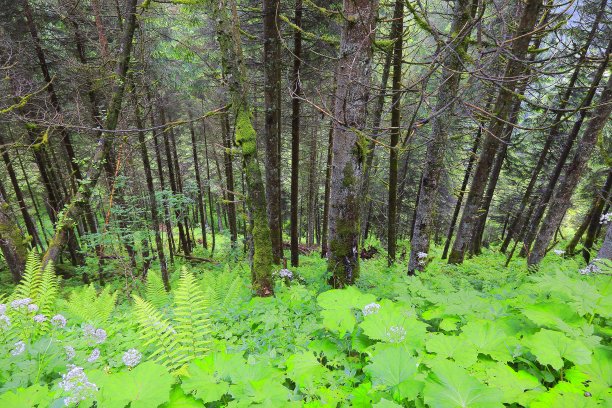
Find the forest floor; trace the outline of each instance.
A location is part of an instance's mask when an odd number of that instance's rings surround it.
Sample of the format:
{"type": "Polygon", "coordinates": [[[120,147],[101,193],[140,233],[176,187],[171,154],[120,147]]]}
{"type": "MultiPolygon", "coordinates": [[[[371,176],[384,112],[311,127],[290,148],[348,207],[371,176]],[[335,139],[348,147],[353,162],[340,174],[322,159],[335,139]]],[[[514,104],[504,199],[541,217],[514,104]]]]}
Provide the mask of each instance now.
{"type": "Polygon", "coordinates": [[[148,281],[127,285],[126,272],[117,270],[117,277],[103,289],[70,281],[55,283],[49,276],[36,270],[35,261],[29,260],[30,275],[16,288],[2,286],[6,296],[0,296],[0,407],[57,407],[61,406],[132,407],[303,407],[500,407],[504,406],[561,407],[611,406],[612,356],[610,350],[612,307],[612,277],[609,272],[582,276],[580,259],[565,259],[551,252],[537,271],[527,271],[524,259],[517,258],[505,269],[503,256],[493,249],[458,266],[449,266],[439,259],[439,247],[432,250],[433,259],[426,272],[414,277],[407,277],[405,261],[389,268],[383,254],[362,262],[358,285],[341,290],[330,290],[325,280],[326,262],[316,253],[301,257],[299,268],[290,268],[292,277],[277,277],[274,297],[256,298],[250,296],[248,263],[222,240],[214,258],[220,262],[173,266],[171,293],[165,293],[158,271],[151,269],[148,281]]]}

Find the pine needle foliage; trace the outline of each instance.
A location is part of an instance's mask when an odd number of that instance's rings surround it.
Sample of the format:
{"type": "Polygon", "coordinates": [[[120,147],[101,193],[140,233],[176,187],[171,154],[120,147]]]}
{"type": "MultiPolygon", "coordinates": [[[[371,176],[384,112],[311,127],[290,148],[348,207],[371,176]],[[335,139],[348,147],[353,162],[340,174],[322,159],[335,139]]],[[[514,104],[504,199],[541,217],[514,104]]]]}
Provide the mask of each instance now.
{"type": "Polygon", "coordinates": [[[133,294],[134,302],[135,318],[138,323],[140,336],[144,346],[152,350],[151,356],[154,361],[163,365],[172,372],[177,372],[192,360],[204,357],[207,353],[210,334],[210,326],[208,316],[209,301],[193,274],[183,268],[174,297],[173,308],[168,312],[172,318],[168,317],[152,303],[133,294]]]}

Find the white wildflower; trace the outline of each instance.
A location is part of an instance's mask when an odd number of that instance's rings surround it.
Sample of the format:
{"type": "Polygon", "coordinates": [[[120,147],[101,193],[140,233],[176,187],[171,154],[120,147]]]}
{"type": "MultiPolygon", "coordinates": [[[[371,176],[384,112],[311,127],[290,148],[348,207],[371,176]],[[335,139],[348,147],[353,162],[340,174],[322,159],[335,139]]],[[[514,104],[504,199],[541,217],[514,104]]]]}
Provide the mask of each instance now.
{"type": "Polygon", "coordinates": [[[83,330],[86,336],[92,339],[94,342],[99,344],[104,342],[107,338],[107,334],[105,330],[101,328],[95,328],[91,325],[87,324],[83,327],[83,330]]]}
{"type": "Polygon", "coordinates": [[[423,259],[427,257],[428,255],[427,253],[423,252],[418,252],[417,254],[417,258],[419,259],[423,259]]]}
{"type": "Polygon", "coordinates": [[[31,312],[37,312],[39,309],[38,305],[32,303],[28,305],[28,311],[31,312]]]}
{"type": "Polygon", "coordinates": [[[596,274],[601,272],[601,267],[597,264],[601,262],[601,258],[595,258],[592,262],[583,269],[582,268],[579,272],[583,275],[596,274]]]}
{"type": "Polygon", "coordinates": [[[6,304],[2,303],[0,303],[0,315],[4,315],[6,312],[7,307],[6,304]]]}
{"type": "Polygon", "coordinates": [[[68,361],[72,360],[74,358],[76,354],[74,347],[70,346],[65,346],[64,349],[65,349],[66,357],[68,361]]]}
{"type": "Polygon", "coordinates": [[[611,220],[612,222],[612,212],[609,212],[605,214],[602,214],[600,220],[600,224],[604,224],[602,225],[608,224],[611,220]]]}
{"type": "Polygon", "coordinates": [[[2,330],[6,330],[11,327],[11,322],[9,317],[3,314],[1,315],[0,316],[0,327],[2,330]]]}
{"type": "Polygon", "coordinates": [[[31,299],[29,298],[25,298],[23,299],[17,299],[11,302],[11,307],[14,309],[19,309],[19,308],[28,306],[31,302],[31,299]]]}
{"type": "Polygon", "coordinates": [[[44,315],[42,314],[38,314],[33,317],[33,320],[38,323],[42,323],[46,321],[47,319],[48,318],[44,315]]]}
{"type": "Polygon", "coordinates": [[[13,350],[11,350],[10,354],[13,356],[17,356],[23,353],[25,350],[26,345],[25,344],[23,341],[19,341],[15,343],[14,342],[14,346],[13,350]]]}
{"type": "Polygon", "coordinates": [[[57,314],[51,319],[51,323],[55,326],[58,327],[63,328],[65,327],[67,322],[65,317],[63,315],[59,314],[57,314]]]}
{"type": "Polygon", "coordinates": [[[406,331],[404,327],[400,326],[391,326],[387,332],[386,333],[389,342],[393,343],[397,343],[401,342],[405,339],[406,335],[406,331]]]}
{"type": "Polygon", "coordinates": [[[125,352],[122,358],[123,363],[130,368],[134,367],[140,363],[142,356],[142,354],[137,350],[133,348],[125,352]]]}
{"type": "Polygon", "coordinates": [[[284,278],[293,279],[293,274],[290,270],[286,269],[281,269],[278,274],[281,278],[284,278]]]}
{"type": "Polygon", "coordinates": [[[363,315],[366,316],[372,314],[377,314],[380,309],[380,304],[374,302],[369,304],[368,304],[363,307],[363,315]]]}
{"type": "Polygon", "coordinates": [[[556,248],[553,252],[557,255],[561,256],[564,255],[566,251],[557,249],[556,248]]]}
{"type": "Polygon", "coordinates": [[[97,348],[95,348],[91,353],[87,360],[87,361],[91,363],[96,361],[100,356],[100,350],[97,348]]]}
{"type": "Polygon", "coordinates": [[[62,381],[57,385],[64,391],[70,395],[63,400],[66,406],[78,403],[93,396],[93,394],[99,389],[96,385],[90,382],[82,367],[79,367],[72,364],[68,366],[69,371],[65,374],[62,374],[62,381]]]}

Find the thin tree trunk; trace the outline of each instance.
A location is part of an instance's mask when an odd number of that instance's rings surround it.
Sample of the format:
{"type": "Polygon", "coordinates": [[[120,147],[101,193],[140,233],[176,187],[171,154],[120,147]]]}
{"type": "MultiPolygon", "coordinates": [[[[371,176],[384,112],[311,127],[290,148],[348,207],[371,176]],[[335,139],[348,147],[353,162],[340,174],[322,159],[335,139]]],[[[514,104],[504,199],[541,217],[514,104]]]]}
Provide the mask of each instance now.
{"type": "Polygon", "coordinates": [[[313,128],[310,146],[309,159],[308,195],[307,222],[307,245],[311,248],[314,244],[315,204],[316,200],[318,180],[316,176],[317,170],[317,151],[316,147],[317,143],[317,139],[318,125],[313,128]]]}
{"type": "Polygon", "coordinates": [[[301,85],[300,72],[302,53],[302,34],[301,30],[302,24],[302,0],[295,0],[295,6],[294,23],[297,28],[294,31],[294,39],[292,83],[292,95],[291,146],[291,212],[290,216],[291,222],[291,243],[290,247],[291,251],[291,266],[295,267],[299,266],[299,168],[300,126],[300,111],[301,85]]]}
{"type": "MultiPolygon", "coordinates": [[[[193,125],[191,123],[190,130],[192,146],[192,150],[194,162],[194,168],[196,180],[197,188],[197,208],[200,220],[201,230],[204,250],[208,248],[206,228],[206,209],[204,203],[202,191],[202,186],[197,148],[195,132],[193,125]]],[[[202,131],[206,132],[205,126],[203,123],[202,127],[202,131]]]]}
{"type": "Polygon", "coordinates": [[[583,249],[583,255],[586,262],[589,263],[592,249],[597,236],[597,233],[601,224],[600,220],[604,205],[608,200],[612,186],[612,170],[609,170],[606,182],[601,192],[601,195],[598,195],[596,202],[594,205],[593,213],[589,225],[585,239],[583,249]]]}
{"type": "Polygon", "coordinates": [[[27,253],[27,248],[24,244],[23,236],[20,229],[10,211],[10,206],[6,201],[4,194],[0,195],[0,249],[4,257],[4,259],[11,273],[14,283],[18,283],[23,275],[27,253]]]}
{"type": "Polygon", "coordinates": [[[210,183],[211,185],[210,165],[207,139],[207,135],[205,131],[201,134],[203,135],[205,150],[206,165],[207,181],[207,188],[208,204],[210,216],[211,238],[211,250],[210,254],[211,258],[214,256],[214,252],[216,244],[215,227],[214,222],[215,224],[214,213],[213,214],[214,208],[211,190],[210,183]]]}
{"type": "Polygon", "coordinates": [[[342,30],[337,72],[337,87],[335,101],[335,115],[330,200],[329,225],[329,236],[330,248],[328,262],[328,270],[330,274],[330,283],[335,289],[354,284],[359,276],[359,220],[361,200],[359,194],[367,143],[360,134],[366,125],[367,105],[370,90],[372,47],[375,30],[378,2],[367,0],[344,0],[343,13],[346,20],[342,30]]]}
{"type": "MultiPolygon", "coordinates": [[[[326,258],[328,250],[328,230],[329,208],[330,198],[331,176],[333,145],[333,135],[334,123],[332,118],[328,133],[327,155],[326,162],[326,168],[324,199],[323,212],[321,246],[321,258],[326,258]]],[[[334,82],[334,87],[333,91],[335,92],[335,79],[334,82]]],[[[332,98],[332,106],[335,105],[332,98]]]]}
{"type": "Polygon", "coordinates": [[[390,148],[389,171],[389,181],[387,229],[388,263],[390,267],[395,261],[396,255],[397,227],[397,209],[398,157],[398,146],[400,134],[401,116],[401,78],[403,46],[403,36],[404,0],[396,0],[395,3],[391,33],[392,40],[394,41],[393,52],[392,100],[391,113],[390,148]]]}
{"type": "MultiPolygon", "coordinates": [[[[230,232],[230,238],[233,246],[235,246],[237,241],[237,230],[238,232],[235,198],[234,192],[235,188],[234,176],[231,151],[234,145],[232,136],[230,132],[229,121],[229,112],[226,110],[221,116],[221,126],[224,145],[224,165],[227,194],[227,205],[228,221],[230,232]]],[[[212,220],[210,224],[214,224],[212,220]]]]}

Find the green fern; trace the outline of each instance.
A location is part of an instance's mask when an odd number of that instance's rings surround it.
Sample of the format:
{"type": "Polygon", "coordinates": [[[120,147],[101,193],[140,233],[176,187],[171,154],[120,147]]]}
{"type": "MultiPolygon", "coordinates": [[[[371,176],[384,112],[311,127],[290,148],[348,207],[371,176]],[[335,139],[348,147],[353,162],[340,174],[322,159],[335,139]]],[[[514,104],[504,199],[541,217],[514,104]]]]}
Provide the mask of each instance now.
{"type": "Polygon", "coordinates": [[[240,303],[247,298],[248,294],[247,285],[242,276],[236,271],[232,272],[227,267],[222,273],[209,273],[202,281],[201,286],[214,309],[219,309],[224,311],[240,303]]]}
{"type": "Polygon", "coordinates": [[[156,307],[159,308],[166,306],[169,302],[169,298],[164,286],[162,279],[160,274],[152,271],[147,275],[147,280],[146,284],[145,293],[146,300],[156,307]]]}
{"type": "Polygon", "coordinates": [[[209,298],[198,284],[193,274],[184,269],[181,274],[174,298],[171,321],[151,302],[134,295],[135,307],[135,316],[140,328],[140,334],[144,347],[150,347],[154,350],[152,356],[155,361],[165,366],[171,371],[176,372],[194,359],[203,357],[208,350],[209,324],[207,313],[209,306],[209,298]]]}
{"type": "Polygon", "coordinates": [[[110,286],[105,287],[98,294],[93,284],[83,287],[72,292],[70,296],[69,301],[65,303],[65,307],[71,315],[85,322],[103,323],[108,320],[115,307],[118,294],[117,292],[111,292],[110,286]]]}
{"type": "Polygon", "coordinates": [[[49,262],[41,274],[39,289],[36,300],[39,307],[39,312],[50,318],[52,315],[56,299],[59,292],[59,280],[55,273],[55,268],[53,263],[49,262]]]}
{"type": "Polygon", "coordinates": [[[19,284],[18,284],[9,300],[29,298],[35,300],[38,295],[42,278],[41,268],[42,268],[39,256],[36,252],[30,252],[26,261],[23,276],[19,284]]]}

